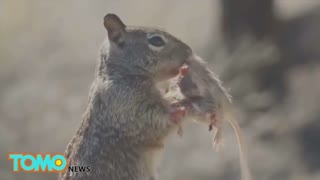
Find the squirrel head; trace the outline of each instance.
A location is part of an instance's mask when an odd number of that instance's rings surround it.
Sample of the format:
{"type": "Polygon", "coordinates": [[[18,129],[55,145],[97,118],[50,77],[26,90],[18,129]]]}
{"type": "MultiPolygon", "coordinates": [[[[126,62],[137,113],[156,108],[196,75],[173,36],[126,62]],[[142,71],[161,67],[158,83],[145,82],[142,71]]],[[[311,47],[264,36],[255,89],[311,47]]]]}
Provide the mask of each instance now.
{"type": "Polygon", "coordinates": [[[104,25],[108,33],[108,47],[103,49],[106,56],[106,64],[117,64],[127,69],[131,73],[130,71],[139,71],[140,74],[143,73],[149,74],[153,80],[159,81],[168,79],[178,74],[179,73],[179,69],[185,62],[188,58],[192,56],[192,51],[190,47],[178,39],[166,32],[153,28],[140,28],[128,27],[121,21],[119,17],[113,14],[107,14],[104,18],[104,25]]]}

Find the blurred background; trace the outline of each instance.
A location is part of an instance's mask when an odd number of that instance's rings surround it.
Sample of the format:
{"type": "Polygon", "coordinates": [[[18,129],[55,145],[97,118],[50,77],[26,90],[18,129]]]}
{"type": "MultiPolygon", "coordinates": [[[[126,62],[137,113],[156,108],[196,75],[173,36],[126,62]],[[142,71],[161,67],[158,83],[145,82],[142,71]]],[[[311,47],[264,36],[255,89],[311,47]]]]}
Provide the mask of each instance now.
{"type": "MultiPolygon", "coordinates": [[[[320,2],[316,0],[204,0],[200,1],[184,0],[164,0],[160,1],[148,0],[125,1],[99,0],[92,1],[84,0],[53,1],[35,0],[0,0],[0,180],[49,180],[56,179],[56,174],[11,174],[11,163],[7,159],[7,152],[63,152],[79,125],[86,107],[89,89],[94,77],[94,72],[100,45],[107,34],[101,22],[106,13],[117,13],[127,25],[160,27],[186,42],[201,56],[208,61],[212,67],[231,90],[237,110],[237,116],[245,134],[249,152],[249,159],[253,174],[254,180],[320,180],[320,174],[320,2]]],[[[183,139],[173,134],[167,147],[159,170],[160,179],[173,180],[229,180],[240,179],[239,155],[235,137],[232,129],[226,126],[224,133],[224,149],[216,153],[211,146],[213,133],[208,131],[208,127],[192,123],[185,126],[183,139]]]]}

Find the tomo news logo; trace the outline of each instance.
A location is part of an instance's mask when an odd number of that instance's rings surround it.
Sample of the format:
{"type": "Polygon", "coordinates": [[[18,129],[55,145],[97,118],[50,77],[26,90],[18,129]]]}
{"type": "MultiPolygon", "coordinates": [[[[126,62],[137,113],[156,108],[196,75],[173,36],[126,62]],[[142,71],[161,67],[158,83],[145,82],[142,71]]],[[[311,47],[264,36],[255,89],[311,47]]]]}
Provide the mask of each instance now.
{"type": "Polygon", "coordinates": [[[54,154],[48,153],[39,153],[35,154],[29,153],[9,153],[8,156],[8,160],[13,162],[12,163],[12,171],[15,172],[31,172],[35,173],[40,172],[50,172],[57,173],[67,171],[70,173],[81,173],[90,172],[92,167],[88,166],[70,165],[68,159],[61,153],[54,154]]]}
{"type": "Polygon", "coordinates": [[[18,172],[22,171],[27,172],[60,172],[65,171],[68,167],[69,162],[66,157],[62,154],[43,154],[37,153],[39,154],[21,153],[9,153],[8,156],[8,160],[13,162],[13,166],[12,171],[14,172],[18,172]]]}

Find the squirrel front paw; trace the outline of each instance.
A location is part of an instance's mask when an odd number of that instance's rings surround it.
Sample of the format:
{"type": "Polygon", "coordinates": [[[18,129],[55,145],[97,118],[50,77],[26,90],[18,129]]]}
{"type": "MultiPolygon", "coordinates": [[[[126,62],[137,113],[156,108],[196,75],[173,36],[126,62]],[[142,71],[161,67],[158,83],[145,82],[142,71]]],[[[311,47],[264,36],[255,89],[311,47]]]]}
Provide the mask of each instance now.
{"type": "Polygon", "coordinates": [[[186,115],[186,111],[185,107],[177,107],[174,105],[173,105],[170,110],[170,121],[174,123],[175,124],[179,125],[181,122],[182,118],[186,115]]]}
{"type": "Polygon", "coordinates": [[[178,126],[178,130],[177,133],[181,138],[183,134],[182,125],[181,123],[183,118],[184,118],[186,114],[186,110],[185,107],[176,107],[176,104],[175,104],[171,106],[170,117],[170,121],[174,124],[178,126]]]}
{"type": "Polygon", "coordinates": [[[187,65],[183,65],[179,70],[179,76],[182,77],[186,75],[187,75],[187,74],[189,71],[189,67],[187,65]]]}

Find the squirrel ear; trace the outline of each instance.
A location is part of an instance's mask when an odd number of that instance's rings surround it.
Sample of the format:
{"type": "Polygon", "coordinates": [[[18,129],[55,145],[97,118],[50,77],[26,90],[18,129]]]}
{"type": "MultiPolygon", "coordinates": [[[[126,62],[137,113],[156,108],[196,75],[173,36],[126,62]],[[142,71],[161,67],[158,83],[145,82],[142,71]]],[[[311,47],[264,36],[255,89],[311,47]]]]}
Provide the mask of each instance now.
{"type": "Polygon", "coordinates": [[[108,36],[109,40],[117,43],[121,42],[121,40],[126,31],[126,26],[120,19],[117,15],[113,14],[107,14],[104,18],[104,25],[106,29],[108,32],[108,36]]]}

